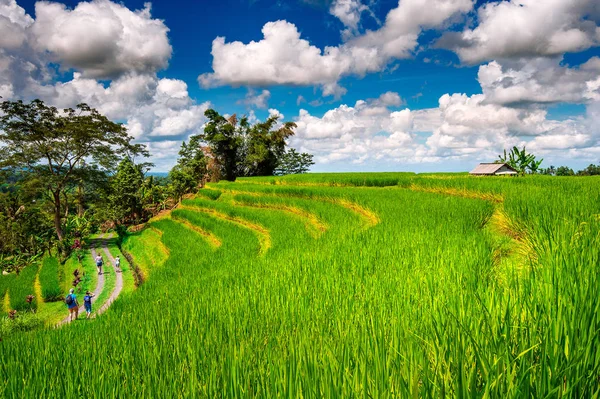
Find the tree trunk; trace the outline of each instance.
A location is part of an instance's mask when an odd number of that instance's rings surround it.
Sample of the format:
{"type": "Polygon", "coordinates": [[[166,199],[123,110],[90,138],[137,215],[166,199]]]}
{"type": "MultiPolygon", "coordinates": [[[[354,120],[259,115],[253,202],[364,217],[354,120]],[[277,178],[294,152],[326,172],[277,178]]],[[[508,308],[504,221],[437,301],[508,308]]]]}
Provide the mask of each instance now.
{"type": "Polygon", "coordinates": [[[78,204],[77,202],[78,215],[79,217],[83,217],[84,211],[84,197],[83,188],[81,184],[78,187],[78,204]]]}
{"type": "Polygon", "coordinates": [[[61,223],[62,219],[61,214],[61,207],[60,190],[58,190],[53,192],[54,204],[54,225],[59,242],[62,241],[64,237],[61,223]]]}
{"type": "Polygon", "coordinates": [[[228,151],[226,154],[225,164],[225,168],[226,180],[231,181],[235,181],[236,179],[236,175],[235,171],[236,165],[235,151],[228,151]]]}
{"type": "Polygon", "coordinates": [[[68,197],[66,192],[63,193],[64,197],[64,201],[65,207],[64,218],[67,219],[69,215],[69,208],[68,197]]]}

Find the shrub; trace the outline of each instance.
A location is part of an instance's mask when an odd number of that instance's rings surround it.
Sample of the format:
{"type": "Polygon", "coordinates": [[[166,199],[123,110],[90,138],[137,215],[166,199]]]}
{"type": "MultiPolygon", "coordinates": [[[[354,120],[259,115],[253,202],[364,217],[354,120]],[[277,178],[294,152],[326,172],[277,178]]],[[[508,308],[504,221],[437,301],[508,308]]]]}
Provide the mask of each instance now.
{"type": "Polygon", "coordinates": [[[27,312],[27,313],[16,312],[14,318],[4,316],[0,318],[0,341],[14,333],[30,331],[39,327],[43,324],[41,319],[35,314],[27,312]]]}

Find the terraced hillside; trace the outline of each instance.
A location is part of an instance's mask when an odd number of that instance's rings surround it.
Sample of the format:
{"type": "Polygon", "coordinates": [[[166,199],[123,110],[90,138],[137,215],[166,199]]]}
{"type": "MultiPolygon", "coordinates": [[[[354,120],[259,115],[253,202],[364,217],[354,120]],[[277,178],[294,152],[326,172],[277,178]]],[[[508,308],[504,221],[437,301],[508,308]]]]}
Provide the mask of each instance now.
{"type": "Polygon", "coordinates": [[[3,396],[182,397],[216,397],[439,397],[597,397],[600,393],[600,280],[600,180],[548,178],[482,179],[453,175],[370,174],[331,174],[247,179],[210,185],[169,214],[150,222],[144,230],[126,238],[123,247],[142,285],[113,303],[109,311],[91,323],[75,323],[70,327],[15,336],[1,343],[0,392],[3,396]]]}

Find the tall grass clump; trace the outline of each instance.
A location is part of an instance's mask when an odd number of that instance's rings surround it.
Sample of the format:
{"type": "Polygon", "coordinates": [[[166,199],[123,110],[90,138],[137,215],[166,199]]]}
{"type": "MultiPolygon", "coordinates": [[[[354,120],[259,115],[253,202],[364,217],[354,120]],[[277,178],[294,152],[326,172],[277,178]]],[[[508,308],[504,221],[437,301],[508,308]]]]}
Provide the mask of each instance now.
{"type": "Polygon", "coordinates": [[[43,323],[39,317],[35,313],[27,312],[19,312],[14,314],[14,316],[0,315],[0,341],[7,339],[8,337],[12,335],[34,330],[41,327],[43,323]]]}
{"type": "Polygon", "coordinates": [[[162,232],[151,226],[139,232],[125,236],[122,241],[121,248],[125,256],[131,259],[138,268],[142,279],[146,279],[153,269],[160,267],[166,260],[168,256],[168,250],[163,244],[161,240],[162,232]]]}
{"type": "Polygon", "coordinates": [[[38,270],[38,265],[34,264],[26,267],[21,270],[17,277],[16,275],[9,288],[10,302],[10,308],[19,311],[31,310],[34,311],[37,309],[37,301],[34,299],[28,298],[28,296],[35,296],[35,290],[34,285],[38,270]]]}
{"type": "Polygon", "coordinates": [[[7,293],[10,286],[13,285],[13,282],[16,276],[14,272],[8,275],[0,274],[0,315],[6,312],[9,309],[5,309],[5,296],[7,293]]]}
{"type": "Polygon", "coordinates": [[[210,188],[204,188],[200,190],[199,189],[198,195],[212,200],[216,200],[221,196],[222,192],[219,190],[214,189],[210,188]]]}
{"type": "Polygon", "coordinates": [[[48,256],[43,259],[39,272],[39,277],[44,301],[49,302],[62,300],[64,295],[59,280],[59,272],[60,266],[57,258],[48,256]]]}

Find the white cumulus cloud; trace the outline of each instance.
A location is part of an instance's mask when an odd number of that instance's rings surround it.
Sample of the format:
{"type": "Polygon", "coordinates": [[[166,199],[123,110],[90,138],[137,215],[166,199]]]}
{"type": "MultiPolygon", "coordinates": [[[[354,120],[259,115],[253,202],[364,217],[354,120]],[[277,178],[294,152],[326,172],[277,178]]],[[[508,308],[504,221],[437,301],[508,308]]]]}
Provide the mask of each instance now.
{"type": "Polygon", "coordinates": [[[315,154],[317,161],[321,163],[344,162],[362,163],[379,159],[394,160],[413,160],[424,154],[424,147],[416,144],[411,133],[413,120],[411,111],[407,109],[393,111],[381,104],[379,100],[390,96],[386,93],[380,99],[367,101],[359,100],[353,106],[343,105],[328,111],[321,117],[314,116],[305,110],[300,110],[299,114],[295,121],[297,125],[296,135],[292,138],[292,146],[315,154]]]}
{"type": "MultiPolygon", "coordinates": [[[[418,38],[422,30],[439,27],[454,15],[467,12],[473,7],[473,0],[401,0],[397,7],[389,12],[384,25],[379,29],[352,38],[339,46],[327,46],[322,50],[301,37],[300,33],[294,24],[281,20],[265,24],[262,29],[263,39],[245,44],[239,41],[227,42],[224,37],[217,37],[212,43],[213,72],[200,75],[197,80],[204,87],[223,85],[244,86],[287,85],[307,85],[322,86],[324,95],[341,96],[346,91],[337,84],[341,77],[349,75],[363,76],[367,73],[382,71],[392,59],[408,58],[416,47],[418,38]]],[[[358,3],[350,1],[347,6],[351,9],[358,3]]]]}
{"type": "Polygon", "coordinates": [[[560,102],[583,103],[595,100],[600,100],[600,58],[594,56],[585,63],[575,68],[571,68],[560,65],[560,58],[539,58],[523,61],[502,63],[494,61],[479,68],[478,78],[487,101],[500,104],[537,103],[556,103],[560,102]]]}
{"type": "Polygon", "coordinates": [[[66,68],[73,68],[82,72],[83,76],[98,78],[114,77],[129,72],[153,72],[166,67],[172,51],[167,35],[168,29],[162,21],[152,18],[148,2],[143,10],[132,11],[123,5],[106,0],[79,3],[73,10],[60,3],[36,2],[36,18],[31,30],[31,34],[34,46],[41,51],[47,51],[52,59],[66,68]]]}
{"type": "Polygon", "coordinates": [[[483,5],[478,9],[476,26],[457,33],[447,33],[437,44],[455,51],[464,62],[472,64],[502,58],[514,58],[561,55],[567,52],[576,52],[600,44],[600,28],[596,25],[600,18],[600,7],[597,0],[507,0],[496,2],[490,2],[483,5]]]}
{"type": "Polygon", "coordinates": [[[239,103],[244,104],[249,107],[252,107],[260,109],[268,109],[268,102],[270,98],[271,94],[269,90],[263,90],[259,93],[252,89],[249,89],[244,99],[238,102],[239,103]]]}

